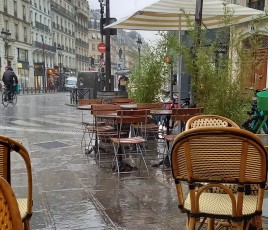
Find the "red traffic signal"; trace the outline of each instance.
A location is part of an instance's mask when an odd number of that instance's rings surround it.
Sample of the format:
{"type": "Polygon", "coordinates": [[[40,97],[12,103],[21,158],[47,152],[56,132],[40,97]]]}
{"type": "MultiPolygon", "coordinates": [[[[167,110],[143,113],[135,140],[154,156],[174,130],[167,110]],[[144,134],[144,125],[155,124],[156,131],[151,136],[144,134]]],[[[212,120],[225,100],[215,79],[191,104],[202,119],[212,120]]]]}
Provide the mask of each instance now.
{"type": "Polygon", "coordinates": [[[171,57],[167,56],[165,59],[165,62],[169,64],[171,63],[171,57]]]}

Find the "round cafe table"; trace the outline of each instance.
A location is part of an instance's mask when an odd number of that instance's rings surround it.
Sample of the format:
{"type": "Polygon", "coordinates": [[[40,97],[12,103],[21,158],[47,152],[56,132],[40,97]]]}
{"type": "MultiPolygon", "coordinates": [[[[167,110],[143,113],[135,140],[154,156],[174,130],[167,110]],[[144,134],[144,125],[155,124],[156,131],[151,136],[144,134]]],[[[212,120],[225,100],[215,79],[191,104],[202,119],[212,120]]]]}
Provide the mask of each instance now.
{"type": "Polygon", "coordinates": [[[124,109],[128,110],[137,109],[137,104],[133,104],[129,103],[130,104],[122,104],[120,105],[120,109],[124,109]]]}

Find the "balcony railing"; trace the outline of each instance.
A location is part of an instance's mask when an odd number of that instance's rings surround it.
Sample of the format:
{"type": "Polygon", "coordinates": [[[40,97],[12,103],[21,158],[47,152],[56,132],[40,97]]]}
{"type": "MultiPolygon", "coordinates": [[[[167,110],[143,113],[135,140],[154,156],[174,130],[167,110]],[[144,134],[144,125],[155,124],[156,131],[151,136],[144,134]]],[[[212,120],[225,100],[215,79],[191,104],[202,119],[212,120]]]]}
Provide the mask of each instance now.
{"type": "Polygon", "coordinates": [[[41,23],[37,21],[35,21],[35,27],[44,31],[49,32],[50,32],[50,30],[48,26],[41,23]]]}
{"type": "Polygon", "coordinates": [[[68,11],[64,8],[54,1],[51,1],[51,8],[52,8],[59,13],[64,15],[72,20],[75,20],[75,15],[68,11]]]}
{"type": "MultiPolygon", "coordinates": [[[[52,52],[56,52],[56,48],[57,47],[53,46],[47,44],[44,44],[44,50],[51,51],[52,52]]],[[[34,46],[35,48],[39,48],[42,49],[42,43],[37,41],[34,41],[34,46]]]]}
{"type": "Polygon", "coordinates": [[[89,13],[86,11],[80,8],[77,8],[77,13],[84,17],[88,18],[89,17],[89,13]]]}
{"type": "Polygon", "coordinates": [[[82,55],[76,54],[76,58],[78,61],[89,62],[89,57],[84,56],[82,55]]]}
{"type": "Polygon", "coordinates": [[[89,48],[89,43],[88,43],[84,41],[80,38],[76,38],[76,43],[82,46],[89,48]]]}
{"type": "Polygon", "coordinates": [[[264,9],[265,4],[265,0],[258,0],[254,2],[250,2],[246,5],[249,7],[254,9],[261,10],[263,11],[264,9]]]}

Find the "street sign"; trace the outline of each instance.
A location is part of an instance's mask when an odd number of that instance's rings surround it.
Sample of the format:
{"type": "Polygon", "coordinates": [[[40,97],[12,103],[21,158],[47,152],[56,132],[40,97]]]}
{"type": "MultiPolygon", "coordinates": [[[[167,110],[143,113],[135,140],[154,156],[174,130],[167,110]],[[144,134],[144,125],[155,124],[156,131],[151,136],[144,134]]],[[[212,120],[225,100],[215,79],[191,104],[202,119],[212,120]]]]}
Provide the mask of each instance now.
{"type": "Polygon", "coordinates": [[[98,44],[98,51],[101,53],[105,53],[106,49],[106,44],[102,42],[98,44]]]}

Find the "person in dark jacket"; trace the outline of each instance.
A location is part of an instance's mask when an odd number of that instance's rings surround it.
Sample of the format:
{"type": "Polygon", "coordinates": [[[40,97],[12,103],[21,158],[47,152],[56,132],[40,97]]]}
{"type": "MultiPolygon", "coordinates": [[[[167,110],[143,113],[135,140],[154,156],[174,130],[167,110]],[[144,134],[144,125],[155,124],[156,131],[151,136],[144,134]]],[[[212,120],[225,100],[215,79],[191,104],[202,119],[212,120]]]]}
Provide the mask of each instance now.
{"type": "Polygon", "coordinates": [[[7,90],[11,92],[9,95],[9,99],[11,99],[11,94],[13,91],[13,86],[14,84],[18,84],[18,79],[16,75],[13,71],[13,68],[9,66],[8,66],[5,68],[6,70],[3,75],[2,80],[4,83],[7,90]]]}

